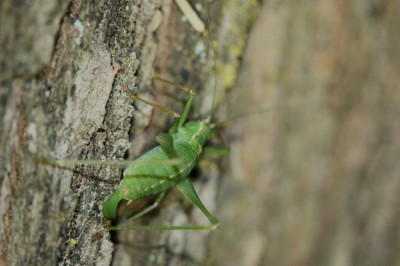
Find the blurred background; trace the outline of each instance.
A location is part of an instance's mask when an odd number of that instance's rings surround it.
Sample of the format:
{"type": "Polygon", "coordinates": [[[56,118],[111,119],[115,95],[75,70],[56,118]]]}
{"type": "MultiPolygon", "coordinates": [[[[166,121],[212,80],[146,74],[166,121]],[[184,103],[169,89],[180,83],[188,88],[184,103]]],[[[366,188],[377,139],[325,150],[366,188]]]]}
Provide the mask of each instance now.
{"type": "Polygon", "coordinates": [[[219,197],[219,216],[223,226],[211,238],[211,250],[215,251],[209,265],[399,265],[400,209],[399,127],[400,85],[400,21],[395,14],[400,11],[400,2],[394,1],[272,1],[261,2],[256,18],[251,27],[239,73],[234,85],[234,96],[230,103],[231,112],[253,110],[260,106],[277,110],[246,118],[235,123],[232,132],[233,139],[231,159],[231,171],[224,176],[219,197]]]}

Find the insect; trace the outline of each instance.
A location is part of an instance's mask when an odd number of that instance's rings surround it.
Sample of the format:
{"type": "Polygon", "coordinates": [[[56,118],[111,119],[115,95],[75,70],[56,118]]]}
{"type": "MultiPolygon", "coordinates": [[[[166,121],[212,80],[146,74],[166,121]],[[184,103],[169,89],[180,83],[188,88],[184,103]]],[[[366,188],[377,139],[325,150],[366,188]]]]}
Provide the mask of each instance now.
{"type": "MultiPolygon", "coordinates": [[[[146,196],[160,194],[154,204],[141,211],[132,218],[140,217],[154,209],[163,198],[167,190],[176,187],[199,208],[212,224],[208,226],[193,225],[189,226],[108,226],[106,230],[214,230],[219,226],[219,222],[207,209],[201,201],[196,191],[188,177],[191,172],[198,162],[200,156],[203,152],[206,144],[211,135],[212,126],[210,122],[210,116],[203,120],[186,122],[187,117],[190,111],[195,96],[195,92],[186,86],[181,86],[172,82],[156,77],[155,79],[182,89],[189,94],[182,116],[173,111],[140,98],[130,93],[126,86],[124,90],[131,99],[136,100],[160,109],[174,116],[175,120],[173,125],[169,132],[157,136],[156,141],[160,144],[138,158],[129,166],[124,170],[122,179],[117,189],[106,201],[103,206],[102,212],[104,217],[111,219],[116,218],[118,205],[121,200],[134,201],[146,196]],[[176,163],[169,164],[158,164],[153,162],[169,162],[174,160],[176,163]]],[[[200,32],[204,31],[205,27],[201,20],[186,1],[182,0],[176,0],[176,2],[186,16],[193,27],[200,32]]]]}
{"type": "MultiPolygon", "coordinates": [[[[201,201],[188,176],[196,165],[207,141],[211,135],[212,126],[210,123],[210,116],[203,120],[189,122],[185,123],[193,101],[195,96],[194,91],[187,87],[174,85],[189,92],[189,98],[185,106],[184,111],[181,116],[176,114],[174,123],[169,132],[157,136],[156,141],[160,144],[138,158],[129,166],[125,169],[122,179],[118,188],[107,200],[104,204],[102,211],[104,217],[111,219],[116,217],[118,204],[122,200],[134,201],[143,197],[160,193],[160,196],[156,199],[156,203],[160,202],[165,195],[165,191],[175,186],[187,197],[194,202],[211,222],[211,226],[125,226],[111,226],[106,228],[109,230],[122,230],[126,229],[147,230],[201,230],[205,229],[212,230],[216,229],[219,225],[219,221],[208,211],[201,201]],[[175,164],[154,164],[154,162],[172,160],[174,159],[180,161],[175,164]]],[[[157,205],[152,205],[139,213],[136,217],[142,216],[152,210],[157,205]]],[[[126,88],[125,91],[132,99],[142,101],[143,100],[131,94],[126,88]]],[[[156,79],[172,84],[171,82],[158,78],[156,79]]]]}

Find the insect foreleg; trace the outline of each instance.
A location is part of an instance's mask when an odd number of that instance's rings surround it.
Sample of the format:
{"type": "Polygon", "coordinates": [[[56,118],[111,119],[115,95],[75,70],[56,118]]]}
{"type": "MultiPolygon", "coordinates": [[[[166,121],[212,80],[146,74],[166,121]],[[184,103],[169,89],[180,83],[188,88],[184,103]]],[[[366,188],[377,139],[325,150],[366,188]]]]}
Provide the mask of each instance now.
{"type": "Polygon", "coordinates": [[[177,186],[177,188],[187,197],[192,200],[195,204],[206,216],[212,224],[208,229],[213,230],[215,230],[219,225],[220,224],[218,220],[212,215],[211,214],[203,204],[198,196],[198,195],[190,180],[187,178],[180,182],[177,186]]]}
{"type": "MultiPolygon", "coordinates": [[[[148,213],[154,209],[159,206],[160,203],[163,199],[166,193],[166,191],[164,191],[157,197],[153,204],[147,207],[136,214],[128,219],[128,220],[123,223],[124,224],[128,224],[133,221],[143,216],[148,213]]],[[[121,226],[123,226],[122,224],[121,226]]]]}
{"type": "Polygon", "coordinates": [[[170,132],[174,132],[176,131],[176,127],[182,127],[190,111],[194,98],[196,94],[192,89],[187,86],[182,85],[163,79],[159,77],[155,76],[154,79],[165,83],[181,89],[189,93],[189,96],[188,101],[187,101],[183,112],[179,119],[177,126],[174,123],[174,125],[170,131],[170,132]]]}
{"type": "Polygon", "coordinates": [[[213,154],[223,156],[229,156],[230,152],[230,150],[228,149],[224,149],[209,147],[205,147],[204,152],[206,154],[213,154]]]}

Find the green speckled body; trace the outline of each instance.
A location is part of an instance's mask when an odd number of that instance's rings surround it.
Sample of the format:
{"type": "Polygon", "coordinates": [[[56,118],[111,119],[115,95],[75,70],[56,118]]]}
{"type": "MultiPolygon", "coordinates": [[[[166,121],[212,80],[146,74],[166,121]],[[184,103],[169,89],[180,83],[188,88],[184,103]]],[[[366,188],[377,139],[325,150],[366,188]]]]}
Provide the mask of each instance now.
{"type": "Polygon", "coordinates": [[[175,186],[186,179],[197,163],[205,145],[211,134],[211,128],[208,121],[187,122],[183,127],[178,128],[177,132],[168,134],[172,137],[174,154],[168,152],[160,146],[155,147],[137,159],[140,164],[133,164],[125,169],[122,180],[117,190],[108,198],[103,207],[103,215],[107,218],[115,218],[119,202],[123,199],[133,201],[149,195],[153,195],[169,189],[175,186]],[[179,164],[174,165],[150,164],[146,165],[145,161],[153,162],[157,160],[167,160],[172,159],[176,156],[183,161],[179,164]]]}

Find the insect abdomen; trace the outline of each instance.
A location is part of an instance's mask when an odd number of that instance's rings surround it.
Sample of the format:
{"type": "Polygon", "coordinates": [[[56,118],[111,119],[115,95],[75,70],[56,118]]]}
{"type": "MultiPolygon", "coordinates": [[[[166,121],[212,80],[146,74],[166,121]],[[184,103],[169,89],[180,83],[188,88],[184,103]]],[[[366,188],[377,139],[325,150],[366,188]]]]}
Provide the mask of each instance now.
{"type": "Polygon", "coordinates": [[[187,177],[197,163],[199,157],[189,142],[183,143],[179,140],[174,146],[177,152],[183,161],[181,164],[173,165],[155,165],[150,163],[149,165],[143,164],[143,161],[149,161],[153,162],[159,160],[166,160],[171,159],[159,145],[137,159],[141,163],[137,165],[131,165],[124,171],[122,180],[118,188],[110,198],[105,203],[103,207],[103,213],[106,218],[115,218],[119,201],[123,199],[133,201],[149,195],[153,195],[169,189],[173,187],[187,177]]]}

